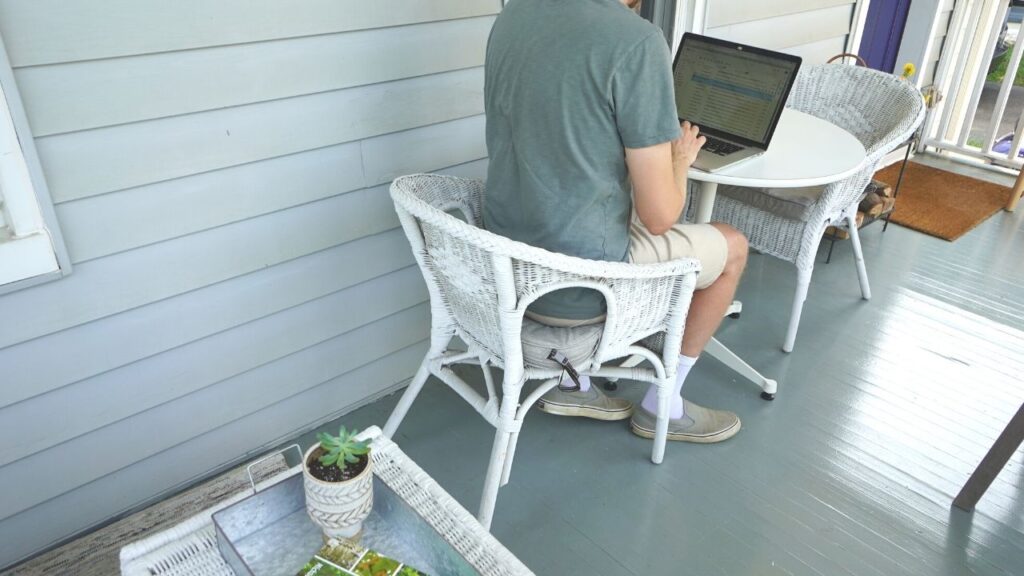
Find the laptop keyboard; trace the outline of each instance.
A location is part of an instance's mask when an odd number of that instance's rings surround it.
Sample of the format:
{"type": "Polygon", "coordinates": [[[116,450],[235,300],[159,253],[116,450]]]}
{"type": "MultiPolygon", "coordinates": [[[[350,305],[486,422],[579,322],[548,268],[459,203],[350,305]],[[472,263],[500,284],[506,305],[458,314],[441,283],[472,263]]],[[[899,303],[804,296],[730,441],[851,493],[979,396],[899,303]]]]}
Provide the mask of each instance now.
{"type": "Polygon", "coordinates": [[[726,156],[742,149],[744,147],[706,135],[706,142],[702,149],[721,156],[726,156]]]}

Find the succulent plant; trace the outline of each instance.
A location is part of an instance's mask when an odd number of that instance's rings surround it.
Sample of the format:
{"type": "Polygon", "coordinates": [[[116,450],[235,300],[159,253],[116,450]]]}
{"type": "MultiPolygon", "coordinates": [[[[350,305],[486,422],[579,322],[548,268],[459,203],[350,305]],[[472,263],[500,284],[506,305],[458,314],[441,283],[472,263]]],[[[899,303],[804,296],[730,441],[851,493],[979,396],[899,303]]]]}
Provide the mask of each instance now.
{"type": "Polygon", "coordinates": [[[353,464],[359,461],[359,457],[369,453],[369,445],[364,441],[355,440],[358,430],[354,429],[350,432],[342,425],[336,437],[321,431],[317,436],[324,453],[319,459],[320,463],[325,466],[335,465],[341,470],[345,470],[348,464],[353,464]]]}

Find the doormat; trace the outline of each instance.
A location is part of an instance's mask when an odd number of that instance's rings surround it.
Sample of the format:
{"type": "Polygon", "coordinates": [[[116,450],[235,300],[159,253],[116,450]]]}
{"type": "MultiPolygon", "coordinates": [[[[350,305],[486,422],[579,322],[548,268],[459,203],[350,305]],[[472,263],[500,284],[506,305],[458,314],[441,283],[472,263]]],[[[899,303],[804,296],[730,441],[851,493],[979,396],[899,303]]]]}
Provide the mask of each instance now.
{"type": "MultiPolygon", "coordinates": [[[[972,178],[913,162],[908,162],[891,217],[891,222],[952,242],[969,231],[1004,207],[1011,193],[1008,187],[972,178]]],[[[876,173],[875,179],[885,182],[895,187],[898,177],[901,163],[898,162],[876,173]]]]}

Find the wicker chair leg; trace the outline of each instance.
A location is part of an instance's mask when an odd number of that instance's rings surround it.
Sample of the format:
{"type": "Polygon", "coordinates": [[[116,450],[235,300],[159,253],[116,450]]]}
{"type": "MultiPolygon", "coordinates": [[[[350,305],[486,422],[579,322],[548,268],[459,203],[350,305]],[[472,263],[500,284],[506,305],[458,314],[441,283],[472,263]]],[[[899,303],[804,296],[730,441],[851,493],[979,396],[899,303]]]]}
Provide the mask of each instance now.
{"type": "Polygon", "coordinates": [[[513,432],[510,436],[506,455],[504,461],[502,474],[500,484],[500,488],[509,483],[511,469],[517,445],[519,434],[519,432],[513,432]]]}
{"type": "Polygon", "coordinates": [[[500,420],[495,436],[489,463],[486,475],[478,513],[478,520],[484,528],[489,531],[493,517],[498,493],[511,434],[502,427],[500,420]]]}
{"type": "Polygon", "coordinates": [[[811,277],[812,270],[803,271],[799,269],[797,286],[792,308],[790,321],[782,350],[788,353],[792,351],[794,346],[803,306],[807,296],[811,277]]]}
{"type": "Polygon", "coordinates": [[[430,375],[429,364],[434,351],[430,350],[424,358],[416,374],[401,397],[398,403],[390,415],[383,429],[383,435],[390,439],[403,420],[412,404],[415,400],[429,376],[430,375]]]}
{"type": "Polygon", "coordinates": [[[862,248],[859,237],[859,232],[856,226],[856,207],[852,206],[847,212],[846,216],[852,245],[855,257],[855,261],[863,299],[868,300],[872,297],[864,258],[862,248]]]}
{"type": "Polygon", "coordinates": [[[510,448],[514,448],[512,441],[513,434],[517,436],[522,422],[516,419],[523,383],[523,370],[520,366],[506,366],[502,386],[502,397],[495,426],[496,430],[490,458],[485,478],[478,515],[478,519],[485,529],[489,531],[495,508],[498,492],[506,473],[506,462],[510,457],[510,448]]]}
{"type": "Polygon", "coordinates": [[[661,381],[658,385],[657,393],[658,403],[654,443],[652,450],[652,463],[659,464],[663,462],[667,439],[667,435],[670,413],[670,406],[672,391],[671,384],[666,381],[661,381]]]}

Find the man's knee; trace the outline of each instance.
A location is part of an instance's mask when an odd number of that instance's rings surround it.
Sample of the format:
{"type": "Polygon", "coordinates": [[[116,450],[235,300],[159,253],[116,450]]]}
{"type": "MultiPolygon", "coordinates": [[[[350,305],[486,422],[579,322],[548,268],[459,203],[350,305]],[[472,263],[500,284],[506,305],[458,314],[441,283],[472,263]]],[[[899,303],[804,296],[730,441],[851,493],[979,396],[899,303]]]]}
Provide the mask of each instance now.
{"type": "Polygon", "coordinates": [[[748,241],[741,231],[727,224],[719,223],[712,224],[722,233],[726,240],[728,253],[727,253],[726,272],[740,272],[745,265],[749,249],[748,241]]]}

